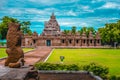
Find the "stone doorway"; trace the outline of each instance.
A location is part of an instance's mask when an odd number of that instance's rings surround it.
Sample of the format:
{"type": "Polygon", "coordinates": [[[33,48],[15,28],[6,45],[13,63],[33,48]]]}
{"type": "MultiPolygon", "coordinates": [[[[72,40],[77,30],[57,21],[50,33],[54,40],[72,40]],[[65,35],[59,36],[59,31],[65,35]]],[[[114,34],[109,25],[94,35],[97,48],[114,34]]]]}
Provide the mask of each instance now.
{"type": "Polygon", "coordinates": [[[46,40],[46,46],[51,46],[51,40],[46,40]]]}

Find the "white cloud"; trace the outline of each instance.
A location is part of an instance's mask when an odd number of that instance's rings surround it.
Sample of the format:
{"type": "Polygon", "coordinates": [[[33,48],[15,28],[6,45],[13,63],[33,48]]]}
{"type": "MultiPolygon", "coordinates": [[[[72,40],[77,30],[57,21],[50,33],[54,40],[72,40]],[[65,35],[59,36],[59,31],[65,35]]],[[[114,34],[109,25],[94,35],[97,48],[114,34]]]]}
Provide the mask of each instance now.
{"type": "Polygon", "coordinates": [[[25,11],[32,14],[43,14],[45,12],[43,10],[39,10],[35,8],[28,8],[30,9],[26,9],[25,11]]]}
{"type": "Polygon", "coordinates": [[[112,8],[112,9],[116,8],[120,8],[120,5],[116,3],[111,2],[107,2],[107,3],[100,7],[99,9],[107,9],[112,8]]]}
{"type": "Polygon", "coordinates": [[[103,17],[105,18],[97,17],[99,18],[95,18],[94,20],[102,22],[108,22],[112,20],[118,20],[120,19],[115,17],[109,18],[107,18],[103,17]]]}
{"type": "Polygon", "coordinates": [[[89,9],[89,6],[82,6],[82,8],[86,10],[87,9],[89,9]]]}
{"type": "Polygon", "coordinates": [[[67,26],[70,25],[68,26],[73,25],[74,25],[74,23],[68,22],[60,22],[61,25],[67,26]]]}
{"type": "Polygon", "coordinates": [[[48,18],[36,17],[34,17],[30,20],[33,22],[43,22],[44,24],[44,21],[48,21],[50,19],[48,18]]]}
{"type": "Polygon", "coordinates": [[[70,27],[75,26],[77,27],[82,26],[88,26],[88,25],[87,21],[80,18],[60,18],[62,19],[57,19],[61,27],[62,26],[72,26],[70,27]]]}
{"type": "Polygon", "coordinates": [[[29,0],[29,1],[37,3],[46,4],[47,5],[51,5],[59,3],[59,1],[55,0],[29,0]]]}
{"type": "Polygon", "coordinates": [[[9,8],[8,10],[9,14],[15,15],[14,14],[20,15],[21,13],[22,15],[22,10],[21,10],[17,8],[9,8]]]}
{"type": "Polygon", "coordinates": [[[67,12],[67,15],[72,16],[77,16],[77,14],[71,10],[67,12]]]}
{"type": "Polygon", "coordinates": [[[85,22],[81,22],[83,23],[79,24],[83,27],[87,26],[89,25],[85,22]]]}
{"type": "Polygon", "coordinates": [[[92,0],[91,3],[96,3],[101,1],[103,0],[92,0]]]}
{"type": "Polygon", "coordinates": [[[94,9],[90,9],[90,7],[88,6],[82,6],[81,9],[82,7],[83,11],[88,12],[94,12],[94,9]]]}
{"type": "Polygon", "coordinates": [[[3,8],[1,11],[2,14],[7,15],[13,16],[18,15],[19,15],[23,14],[23,10],[22,9],[14,8],[3,8]]]}
{"type": "Polygon", "coordinates": [[[88,12],[92,13],[94,12],[94,11],[93,7],[91,10],[90,6],[80,5],[77,6],[78,10],[80,10],[79,14],[80,13],[90,13],[88,12]]]}
{"type": "Polygon", "coordinates": [[[58,10],[54,8],[46,8],[42,10],[41,9],[33,8],[29,8],[25,10],[27,13],[38,15],[45,15],[43,16],[47,15],[47,16],[51,14],[53,12],[57,12],[58,10]]]}
{"type": "Polygon", "coordinates": [[[66,3],[70,3],[79,1],[77,0],[64,0],[66,1],[60,0],[29,0],[27,1],[38,3],[46,5],[51,5],[58,4],[62,3],[60,4],[66,3]]]}

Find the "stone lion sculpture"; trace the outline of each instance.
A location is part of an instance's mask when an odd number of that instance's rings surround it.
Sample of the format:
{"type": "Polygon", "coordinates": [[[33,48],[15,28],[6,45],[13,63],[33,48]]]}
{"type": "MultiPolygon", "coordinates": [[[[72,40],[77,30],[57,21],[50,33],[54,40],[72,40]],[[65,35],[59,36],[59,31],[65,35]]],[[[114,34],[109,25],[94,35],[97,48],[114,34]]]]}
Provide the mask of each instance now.
{"type": "Polygon", "coordinates": [[[21,47],[22,32],[20,30],[20,24],[16,23],[12,23],[14,22],[8,24],[8,30],[6,38],[7,40],[7,47],[6,52],[8,56],[5,62],[5,66],[8,66],[12,68],[18,68],[24,65],[24,53],[21,47]]]}

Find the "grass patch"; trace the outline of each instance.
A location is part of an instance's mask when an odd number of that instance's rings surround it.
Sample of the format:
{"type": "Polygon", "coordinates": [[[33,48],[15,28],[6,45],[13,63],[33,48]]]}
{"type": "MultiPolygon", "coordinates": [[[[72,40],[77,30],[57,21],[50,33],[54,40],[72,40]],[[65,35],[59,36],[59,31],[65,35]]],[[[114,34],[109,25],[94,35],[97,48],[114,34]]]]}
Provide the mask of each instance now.
{"type": "MultiPolygon", "coordinates": [[[[0,58],[3,58],[7,56],[6,52],[6,48],[0,48],[0,58]]],[[[25,52],[27,52],[34,49],[32,48],[23,48],[24,53],[25,52]]]]}
{"type": "Polygon", "coordinates": [[[65,56],[64,63],[65,64],[70,64],[85,65],[93,62],[96,63],[97,63],[101,65],[109,67],[110,75],[115,75],[120,76],[120,49],[55,49],[51,55],[48,59],[47,62],[50,63],[60,63],[60,56],[65,56]]]}

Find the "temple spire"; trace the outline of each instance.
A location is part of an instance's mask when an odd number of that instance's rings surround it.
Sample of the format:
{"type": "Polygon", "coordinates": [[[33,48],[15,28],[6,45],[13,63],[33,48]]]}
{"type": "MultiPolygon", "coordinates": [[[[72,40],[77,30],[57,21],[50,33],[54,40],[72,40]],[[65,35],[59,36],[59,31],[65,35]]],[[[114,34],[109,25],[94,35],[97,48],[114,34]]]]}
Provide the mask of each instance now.
{"type": "Polygon", "coordinates": [[[52,16],[54,16],[54,12],[52,12],[52,16]]]}
{"type": "Polygon", "coordinates": [[[54,11],[53,13],[52,11],[51,19],[55,19],[54,11]]]}

